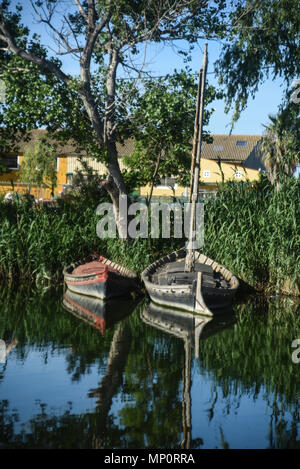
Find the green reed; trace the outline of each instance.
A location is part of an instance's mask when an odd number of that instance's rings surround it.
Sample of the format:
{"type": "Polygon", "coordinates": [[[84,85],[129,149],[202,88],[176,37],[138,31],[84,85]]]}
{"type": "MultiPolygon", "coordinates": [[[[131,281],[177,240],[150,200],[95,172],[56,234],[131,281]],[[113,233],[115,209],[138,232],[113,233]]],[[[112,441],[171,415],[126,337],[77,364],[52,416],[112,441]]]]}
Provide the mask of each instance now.
{"type": "Polygon", "coordinates": [[[300,185],[298,180],[292,180],[278,193],[263,179],[259,184],[253,185],[249,183],[243,185],[233,182],[223,185],[220,189],[216,198],[209,200],[205,207],[205,238],[204,253],[225,265],[242,279],[254,287],[270,291],[300,294],[300,277],[299,273],[300,255],[300,185]]]}
{"type": "MultiPolygon", "coordinates": [[[[224,265],[245,282],[256,288],[270,293],[279,292],[299,295],[300,287],[299,269],[300,257],[300,182],[293,179],[277,193],[267,181],[263,180],[255,185],[248,183],[243,184],[231,182],[220,185],[216,198],[208,199],[205,203],[205,227],[203,252],[224,265]]],[[[7,280],[34,280],[39,284],[56,283],[62,281],[62,271],[64,266],[82,258],[95,251],[140,273],[149,263],[174,250],[184,246],[186,239],[154,239],[150,238],[125,241],[115,238],[100,239],[95,232],[99,217],[96,213],[96,207],[83,202],[74,204],[60,202],[57,207],[33,207],[26,203],[18,205],[6,205],[0,202],[0,278],[7,280]]]]}

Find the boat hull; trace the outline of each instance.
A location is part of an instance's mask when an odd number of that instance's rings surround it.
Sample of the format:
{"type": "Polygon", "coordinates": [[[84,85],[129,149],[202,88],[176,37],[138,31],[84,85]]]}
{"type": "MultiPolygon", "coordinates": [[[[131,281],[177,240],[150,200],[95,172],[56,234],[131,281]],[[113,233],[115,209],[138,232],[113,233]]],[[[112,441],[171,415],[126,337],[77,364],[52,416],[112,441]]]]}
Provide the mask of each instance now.
{"type": "Polygon", "coordinates": [[[211,267],[212,271],[219,272],[228,283],[229,288],[216,288],[204,285],[202,279],[201,268],[199,268],[199,272],[195,274],[195,279],[188,284],[182,283],[163,285],[153,282],[152,277],[159,268],[163,268],[170,263],[178,261],[184,262],[186,251],[182,250],[176,251],[150,265],[142,274],[142,279],[150,297],[153,302],[160,305],[203,315],[212,316],[222,313],[223,310],[230,307],[239,284],[237,278],[224,267],[207,257],[197,252],[195,253],[199,266],[207,266],[211,267]]]}
{"type": "Polygon", "coordinates": [[[131,281],[127,281],[113,278],[109,278],[105,280],[99,280],[96,275],[87,280],[82,281],[81,277],[77,279],[73,277],[69,278],[65,275],[65,281],[69,289],[75,293],[76,293],[93,297],[103,300],[108,299],[119,297],[127,295],[129,291],[133,289],[134,286],[131,281]]]}
{"type": "MultiPolygon", "coordinates": [[[[129,295],[134,290],[138,290],[138,285],[137,278],[135,273],[103,257],[99,257],[102,266],[104,267],[96,272],[92,272],[88,274],[76,274],[76,266],[69,266],[64,269],[64,280],[69,290],[75,293],[105,300],[129,295]]],[[[88,265],[88,263],[76,263],[77,266],[83,266],[88,265]]]]}

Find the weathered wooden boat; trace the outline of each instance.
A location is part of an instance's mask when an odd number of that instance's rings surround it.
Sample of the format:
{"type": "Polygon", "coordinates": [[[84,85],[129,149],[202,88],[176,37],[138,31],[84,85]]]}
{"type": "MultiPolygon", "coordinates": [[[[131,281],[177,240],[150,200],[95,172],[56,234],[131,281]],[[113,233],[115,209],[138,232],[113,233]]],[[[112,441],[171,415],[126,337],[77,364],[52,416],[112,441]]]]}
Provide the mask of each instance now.
{"type": "Polygon", "coordinates": [[[194,270],[190,272],[185,270],[187,252],[186,249],[181,249],[166,256],[153,263],[144,270],[142,274],[142,279],[152,301],[161,305],[210,316],[217,314],[221,314],[225,309],[230,307],[239,284],[237,278],[228,270],[223,266],[195,250],[195,255],[194,270]]]}
{"type": "Polygon", "coordinates": [[[128,300],[128,298],[118,298],[105,301],[88,296],[75,293],[67,289],[64,294],[63,301],[63,307],[68,311],[78,318],[90,324],[104,335],[105,331],[110,328],[115,324],[131,314],[137,305],[139,300],[128,300]]]}
{"type": "Polygon", "coordinates": [[[136,273],[118,264],[113,262],[106,258],[97,254],[93,254],[81,262],[66,267],[63,272],[65,282],[70,291],[84,295],[90,296],[104,300],[122,296],[127,296],[133,291],[138,289],[138,279],[136,273]]]}
{"type": "Polygon", "coordinates": [[[153,263],[142,272],[142,279],[151,299],[158,304],[211,316],[217,314],[219,310],[230,305],[239,284],[238,279],[224,267],[196,250],[197,243],[196,238],[197,227],[196,222],[196,206],[198,199],[203,119],[205,84],[207,65],[207,45],[206,45],[202,67],[199,74],[199,78],[193,149],[191,171],[191,208],[188,247],[174,252],[153,263]]]}

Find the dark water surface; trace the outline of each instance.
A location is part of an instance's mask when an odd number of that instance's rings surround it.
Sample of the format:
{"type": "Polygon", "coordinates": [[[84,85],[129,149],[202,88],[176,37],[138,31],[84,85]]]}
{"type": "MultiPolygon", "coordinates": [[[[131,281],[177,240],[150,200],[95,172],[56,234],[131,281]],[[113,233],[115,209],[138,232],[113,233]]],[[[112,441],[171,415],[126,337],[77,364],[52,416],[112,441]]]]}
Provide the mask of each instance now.
{"type": "Polygon", "coordinates": [[[287,299],[283,301],[276,299],[255,301],[251,298],[234,306],[234,315],[228,315],[217,320],[205,321],[164,313],[142,302],[137,305],[118,303],[109,310],[110,321],[98,323],[97,328],[77,317],[62,306],[62,291],[50,291],[43,295],[32,292],[1,291],[0,298],[0,339],[5,341],[7,356],[1,355],[0,370],[0,448],[154,448],[158,449],[191,448],[300,448],[300,423],[299,406],[300,384],[300,364],[292,361],[292,342],[300,336],[299,303],[287,299]],[[114,313],[118,321],[114,324],[114,313]]]}

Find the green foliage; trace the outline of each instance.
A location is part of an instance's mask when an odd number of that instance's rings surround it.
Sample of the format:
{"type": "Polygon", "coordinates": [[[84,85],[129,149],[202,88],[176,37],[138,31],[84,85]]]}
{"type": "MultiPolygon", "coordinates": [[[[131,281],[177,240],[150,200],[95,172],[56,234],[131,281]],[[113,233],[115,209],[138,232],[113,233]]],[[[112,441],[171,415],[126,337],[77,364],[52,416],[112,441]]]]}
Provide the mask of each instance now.
{"type": "Polygon", "coordinates": [[[27,146],[24,153],[20,169],[20,180],[28,184],[29,193],[32,185],[36,185],[39,187],[46,185],[50,186],[52,194],[57,183],[57,154],[54,146],[41,139],[31,146],[27,146]]]}
{"type": "Polygon", "coordinates": [[[5,165],[1,164],[1,160],[0,162],[0,175],[4,173],[9,173],[10,171],[5,165]]]}
{"type": "MultiPolygon", "coordinates": [[[[111,68],[112,54],[116,52],[118,59],[117,67],[122,66],[127,73],[133,71],[132,78],[140,77],[141,67],[134,62],[134,57],[140,53],[139,45],[151,41],[158,42],[187,40],[192,49],[200,30],[208,34],[219,27],[225,5],[223,0],[217,0],[213,6],[207,4],[204,9],[200,1],[189,2],[179,1],[173,11],[165,2],[153,0],[150,1],[114,2],[108,6],[107,1],[96,1],[96,8],[90,3],[84,2],[82,8],[86,15],[91,7],[93,19],[98,25],[108,13],[107,23],[96,38],[95,44],[91,51],[89,77],[86,83],[82,78],[66,75],[61,79],[62,62],[60,53],[51,57],[45,45],[41,44],[40,37],[31,33],[29,28],[21,25],[21,14],[22,6],[15,6],[12,2],[0,1],[1,16],[18,46],[26,51],[28,60],[22,56],[0,49],[1,77],[6,86],[6,102],[0,113],[0,126],[22,130],[45,127],[51,132],[61,131],[54,136],[64,143],[70,138],[82,149],[106,163],[109,158],[103,142],[110,141],[109,149],[113,148],[116,141],[122,138],[119,128],[130,116],[127,91],[131,94],[135,93],[136,79],[128,83],[127,90],[124,95],[124,84],[116,79],[117,74],[111,68]],[[38,59],[42,58],[49,66],[37,65],[37,60],[30,60],[33,56],[38,59]],[[99,132],[103,134],[101,139],[99,132]]],[[[64,51],[71,35],[82,53],[90,31],[82,15],[75,6],[65,15],[60,15],[59,7],[62,2],[58,1],[48,2],[44,8],[43,2],[33,2],[35,10],[47,22],[55,18],[54,30],[61,31],[56,39],[64,51]]],[[[5,46],[5,40],[1,39],[0,46],[5,46]]]]}
{"type": "MultiPolygon", "coordinates": [[[[143,89],[134,96],[133,108],[130,121],[123,126],[122,130],[127,137],[131,136],[135,138],[135,146],[134,151],[129,157],[124,157],[124,161],[129,170],[126,174],[126,178],[136,182],[136,188],[151,183],[158,185],[160,178],[174,175],[178,183],[186,185],[188,181],[191,161],[192,139],[194,128],[195,111],[197,91],[197,74],[192,74],[190,69],[180,70],[176,71],[171,75],[167,75],[164,79],[143,81],[143,89]]],[[[208,86],[206,93],[206,104],[221,96],[212,86],[208,86]]],[[[206,110],[204,114],[204,125],[207,125],[213,110],[206,110]]],[[[204,131],[204,139],[209,140],[209,135],[204,131]]]]}
{"type": "Polygon", "coordinates": [[[249,97],[255,95],[259,85],[268,77],[272,78],[283,77],[288,87],[292,80],[300,76],[300,52],[299,33],[300,27],[299,4],[298,0],[267,0],[263,1],[257,0],[242,0],[236,2],[229,15],[227,26],[224,32],[226,38],[220,59],[216,62],[216,70],[219,76],[220,83],[225,85],[226,91],[227,111],[233,103],[235,103],[233,121],[237,120],[242,110],[246,108],[249,97]]]}
{"type": "Polygon", "coordinates": [[[265,166],[268,171],[268,176],[272,184],[275,184],[279,191],[281,182],[288,180],[293,174],[297,164],[300,160],[300,106],[288,101],[287,106],[282,106],[279,112],[276,116],[268,116],[271,122],[266,128],[265,134],[262,141],[263,161],[265,166]]]}
{"type": "Polygon", "coordinates": [[[205,231],[204,236],[205,244],[203,250],[206,254],[218,261],[234,272],[243,280],[255,287],[272,292],[280,292],[300,294],[300,234],[299,230],[300,222],[300,180],[292,179],[282,186],[279,194],[275,189],[263,176],[259,183],[243,183],[229,182],[221,185],[216,198],[208,200],[205,205],[205,231]]]}
{"type": "MultiPolygon", "coordinates": [[[[264,177],[260,183],[247,183],[243,184],[232,182],[221,185],[216,198],[205,201],[205,227],[203,252],[225,266],[247,283],[263,291],[299,295],[300,290],[299,265],[300,240],[299,225],[300,215],[299,180],[292,180],[283,185],[279,194],[264,177]]],[[[62,271],[64,266],[85,257],[95,251],[140,273],[153,261],[183,246],[186,240],[180,238],[138,239],[125,241],[118,238],[98,239],[96,232],[96,227],[99,220],[94,205],[78,201],[71,204],[66,201],[58,201],[57,207],[32,207],[25,204],[15,205],[0,204],[0,278],[14,280],[18,278],[36,281],[41,284],[55,283],[62,280],[62,271]]]]}
{"type": "Polygon", "coordinates": [[[105,199],[106,192],[100,184],[100,179],[104,178],[101,176],[90,167],[87,161],[81,160],[82,169],[77,169],[73,175],[72,182],[73,189],[68,193],[67,199],[71,197],[75,197],[77,203],[85,207],[88,206],[94,207],[96,209],[97,205],[105,199]]]}

